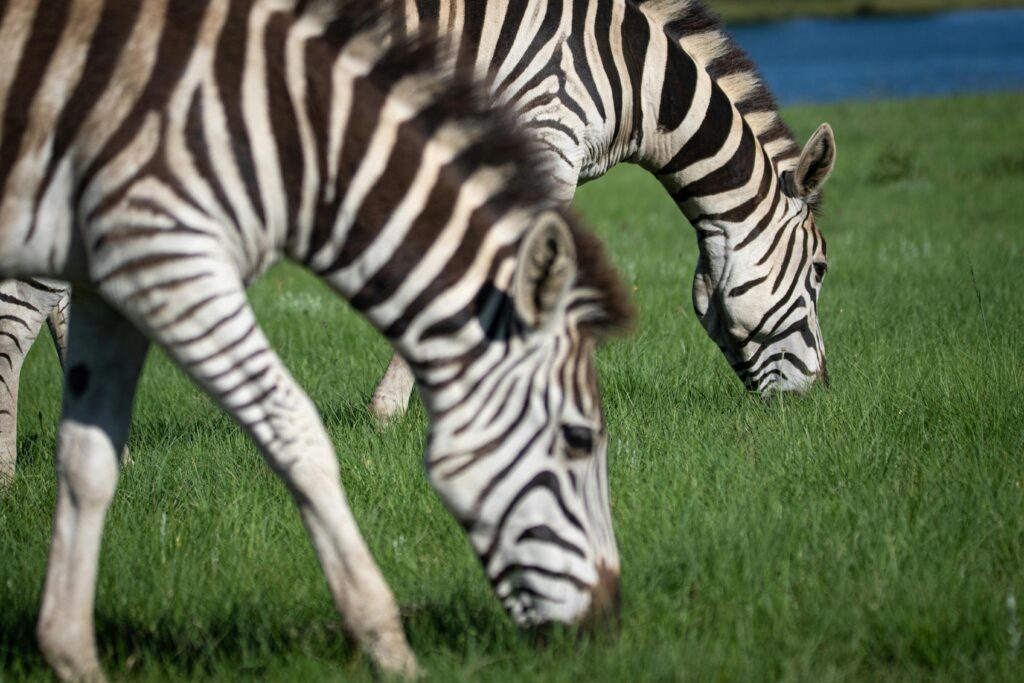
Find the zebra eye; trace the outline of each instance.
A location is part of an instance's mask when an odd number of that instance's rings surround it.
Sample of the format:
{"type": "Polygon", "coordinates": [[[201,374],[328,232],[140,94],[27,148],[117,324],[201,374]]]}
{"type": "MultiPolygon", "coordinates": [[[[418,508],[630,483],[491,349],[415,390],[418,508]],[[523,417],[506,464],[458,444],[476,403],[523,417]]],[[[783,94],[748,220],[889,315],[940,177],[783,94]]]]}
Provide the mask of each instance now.
{"type": "Polygon", "coordinates": [[[562,426],[562,434],[567,446],[567,453],[570,458],[582,458],[589,457],[592,453],[594,445],[593,430],[584,426],[568,425],[562,426]]]}
{"type": "Polygon", "coordinates": [[[828,270],[828,264],[824,262],[817,262],[812,264],[819,282],[823,280],[828,270]]]}

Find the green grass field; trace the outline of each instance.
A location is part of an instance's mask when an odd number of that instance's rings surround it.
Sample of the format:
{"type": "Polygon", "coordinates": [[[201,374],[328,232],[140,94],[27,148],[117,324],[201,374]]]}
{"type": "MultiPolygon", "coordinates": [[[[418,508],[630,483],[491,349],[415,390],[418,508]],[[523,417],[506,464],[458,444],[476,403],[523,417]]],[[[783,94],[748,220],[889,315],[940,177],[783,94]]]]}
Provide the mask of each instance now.
{"type": "Polygon", "coordinates": [[[997,7],[1024,7],[1024,0],[709,0],[708,4],[730,22],[786,19],[795,16],[840,16],[886,14],[908,14],[965,9],[975,9],[997,7]]]}
{"type": "MultiPolygon", "coordinates": [[[[607,346],[599,357],[609,422],[614,514],[623,562],[622,631],[581,640],[562,632],[541,648],[518,634],[501,611],[462,533],[427,486],[420,461],[426,421],[419,405],[391,429],[377,430],[363,406],[390,351],[357,316],[296,268],[280,267],[251,291],[257,310],[282,356],[319,406],[341,457],[344,483],[368,541],[398,596],[411,642],[432,680],[675,681],[1020,681],[1024,676],[1023,617],[1006,608],[1011,595],[1024,610],[1024,104],[1024,94],[792,109],[785,113],[802,139],[827,118],[837,131],[839,160],[821,220],[833,262],[820,303],[833,388],[768,403],[746,394],[693,316],[688,294],[696,253],[693,233],[650,177],[622,168],[580,191],[578,206],[604,238],[634,293],[642,317],[635,338],[607,346]]],[[[237,429],[155,352],[143,377],[130,445],[136,462],[125,470],[107,522],[95,619],[104,663],[114,679],[370,680],[368,662],[345,642],[311,548],[287,495],[237,429]]],[[[59,374],[46,339],[34,349],[22,380],[20,472],[9,494],[0,501],[0,679],[49,680],[33,636],[54,499],[54,428],[59,412],[59,374]]]]}

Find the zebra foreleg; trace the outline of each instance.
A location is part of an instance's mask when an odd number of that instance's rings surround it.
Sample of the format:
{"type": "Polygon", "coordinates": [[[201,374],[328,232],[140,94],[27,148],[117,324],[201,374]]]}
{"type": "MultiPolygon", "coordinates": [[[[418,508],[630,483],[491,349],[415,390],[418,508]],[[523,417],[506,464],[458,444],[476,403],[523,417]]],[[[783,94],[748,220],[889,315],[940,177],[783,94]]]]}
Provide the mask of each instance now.
{"type": "Polygon", "coordinates": [[[386,424],[389,420],[406,412],[415,381],[411,369],[398,353],[394,353],[385,373],[376,388],[368,408],[371,414],[379,420],[382,424],[386,424]]]}
{"type": "Polygon", "coordinates": [[[56,465],[58,486],[51,545],[37,629],[38,641],[43,654],[60,678],[67,680],[103,680],[96,649],[93,615],[99,550],[106,511],[113,496],[119,473],[118,457],[127,439],[134,393],[149,343],[130,323],[95,294],[74,292],[74,315],[64,383],[64,403],[58,434],[56,465]]]}
{"type": "Polygon", "coordinates": [[[241,283],[229,271],[208,262],[175,265],[174,277],[204,271],[207,276],[199,287],[165,291],[151,287],[145,296],[123,298],[128,314],[141,322],[154,341],[162,345],[173,360],[248,432],[260,449],[266,462],[287,486],[299,510],[326,577],[333,598],[349,632],[382,671],[413,677],[419,669],[406,640],[393,595],[364,541],[344,495],[335,451],[314,406],[270,347],[248,303],[241,283]]]}

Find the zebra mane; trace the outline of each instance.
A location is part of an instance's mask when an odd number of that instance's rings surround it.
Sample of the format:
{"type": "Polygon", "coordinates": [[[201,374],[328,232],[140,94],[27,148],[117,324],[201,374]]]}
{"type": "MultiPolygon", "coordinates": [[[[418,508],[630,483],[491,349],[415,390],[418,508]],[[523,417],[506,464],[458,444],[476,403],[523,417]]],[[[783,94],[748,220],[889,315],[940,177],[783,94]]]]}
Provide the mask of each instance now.
{"type": "Polygon", "coordinates": [[[583,328],[598,339],[630,331],[635,321],[636,315],[631,299],[624,286],[620,277],[608,258],[603,242],[587,230],[581,228],[577,221],[573,220],[570,223],[574,239],[579,267],[575,285],[579,288],[597,293],[596,305],[598,310],[597,316],[591,315],[581,321],[583,328]]]}
{"type": "MultiPolygon", "coordinates": [[[[576,240],[578,268],[576,286],[596,292],[599,315],[588,320],[584,328],[599,338],[630,327],[634,313],[625,288],[596,237],[559,204],[540,143],[525,133],[511,108],[493,102],[484,86],[474,77],[471,68],[459,68],[447,42],[430,26],[409,37],[396,22],[402,16],[396,0],[298,0],[295,11],[328,19],[325,36],[331,44],[344,44],[352,35],[369,31],[387,41],[371,72],[374,82],[385,90],[415,75],[424,83],[423,113],[419,116],[425,135],[443,126],[465,130],[468,141],[448,166],[457,177],[466,178],[485,168],[499,171],[505,179],[501,190],[490,198],[481,217],[489,220],[515,211],[559,210],[569,225],[576,240]]],[[[477,229],[487,222],[474,220],[469,230],[477,229]]],[[[461,256],[470,261],[476,256],[468,253],[461,256]]]]}
{"type": "Polygon", "coordinates": [[[695,60],[720,86],[746,121],[774,162],[780,173],[794,168],[801,151],[790,128],[779,117],[777,103],[765,84],[759,72],[746,54],[727,33],[720,18],[699,0],[635,0],[640,10],[663,28],[664,32],[695,60]]]}

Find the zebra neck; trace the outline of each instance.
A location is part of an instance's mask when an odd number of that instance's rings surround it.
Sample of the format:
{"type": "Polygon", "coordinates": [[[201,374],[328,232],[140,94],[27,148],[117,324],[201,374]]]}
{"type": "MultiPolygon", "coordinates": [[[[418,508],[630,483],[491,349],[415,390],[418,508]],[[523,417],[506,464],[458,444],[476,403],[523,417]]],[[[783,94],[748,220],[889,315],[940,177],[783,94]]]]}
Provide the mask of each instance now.
{"type": "Polygon", "coordinates": [[[759,207],[776,203],[781,194],[778,167],[762,143],[755,126],[741,113],[723,85],[675,42],[667,41],[660,108],[649,108],[645,122],[646,136],[636,161],[655,175],[699,233],[709,229],[720,233],[742,228],[759,207]]]}
{"type": "MultiPolygon", "coordinates": [[[[426,152],[407,179],[402,173],[386,174],[372,192],[396,193],[394,209],[379,196],[366,199],[356,221],[350,223],[342,212],[333,222],[334,229],[320,247],[307,254],[306,262],[394,345],[426,385],[447,373],[456,373],[483,349],[496,350],[495,329],[503,330],[502,319],[511,319],[505,304],[513,270],[516,247],[528,223],[518,213],[496,214],[489,205],[504,181],[490,168],[467,177],[461,176],[426,152]]],[[[405,156],[393,150],[392,158],[401,159],[405,156]]]]}
{"type": "Polygon", "coordinates": [[[643,79],[644,101],[642,143],[633,160],[657,176],[695,228],[710,220],[727,224],[744,221],[761,203],[778,203],[780,173],[793,168],[800,152],[787,125],[780,119],[775,101],[753,64],[725,31],[718,18],[697,0],[666,0],[636,4],[648,22],[649,40],[640,35],[626,41],[631,45],[647,45],[643,79]]]}

